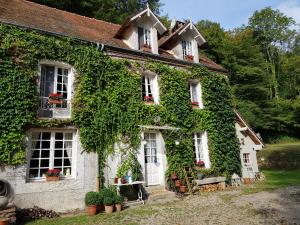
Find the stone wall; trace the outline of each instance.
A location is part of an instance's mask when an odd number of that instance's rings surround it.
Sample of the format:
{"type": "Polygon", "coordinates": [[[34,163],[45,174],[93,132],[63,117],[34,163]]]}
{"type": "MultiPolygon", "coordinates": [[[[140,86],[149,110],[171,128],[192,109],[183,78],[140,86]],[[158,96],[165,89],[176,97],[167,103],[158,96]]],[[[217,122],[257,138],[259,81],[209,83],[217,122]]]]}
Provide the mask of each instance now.
{"type": "Polygon", "coordinates": [[[46,209],[53,210],[57,212],[64,212],[77,209],[84,209],[84,197],[86,192],[96,190],[96,179],[98,175],[98,164],[97,155],[93,153],[82,153],[78,151],[75,164],[77,171],[73,178],[69,178],[64,180],[60,180],[56,182],[37,181],[33,182],[28,182],[26,178],[26,164],[18,167],[0,167],[0,178],[8,181],[13,192],[13,197],[11,200],[15,205],[16,207],[25,208],[36,206],[46,209]]]}

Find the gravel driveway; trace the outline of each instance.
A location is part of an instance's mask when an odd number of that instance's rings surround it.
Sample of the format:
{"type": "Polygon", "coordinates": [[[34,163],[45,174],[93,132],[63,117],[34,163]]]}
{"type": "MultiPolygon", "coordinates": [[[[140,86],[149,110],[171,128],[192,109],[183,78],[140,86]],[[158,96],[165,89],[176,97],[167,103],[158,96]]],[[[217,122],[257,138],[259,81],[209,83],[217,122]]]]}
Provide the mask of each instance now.
{"type": "Polygon", "coordinates": [[[182,200],[175,200],[168,202],[157,202],[151,205],[144,205],[149,209],[149,213],[132,218],[132,215],[127,219],[132,221],[132,219],[139,224],[164,225],[168,224],[185,225],[260,225],[264,224],[293,225],[300,225],[300,186],[294,186],[270,192],[263,192],[247,195],[243,194],[240,190],[222,192],[199,195],[189,196],[182,200]]]}

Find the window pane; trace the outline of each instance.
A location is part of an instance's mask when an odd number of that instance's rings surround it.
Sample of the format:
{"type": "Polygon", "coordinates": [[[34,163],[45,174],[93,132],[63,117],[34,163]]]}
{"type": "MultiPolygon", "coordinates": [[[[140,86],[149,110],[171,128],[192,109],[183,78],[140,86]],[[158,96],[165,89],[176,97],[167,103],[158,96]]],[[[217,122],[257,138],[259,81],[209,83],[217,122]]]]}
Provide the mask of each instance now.
{"type": "Polygon", "coordinates": [[[63,141],[55,141],[55,149],[59,149],[63,148],[63,141]]]}
{"type": "Polygon", "coordinates": [[[54,67],[52,66],[48,66],[42,65],[41,68],[41,74],[40,91],[40,95],[43,97],[49,97],[49,94],[53,93],[54,89],[54,75],[55,75],[54,71],[54,67]]]}
{"type": "Polygon", "coordinates": [[[72,149],[66,149],[68,150],[64,150],[64,157],[72,157],[72,149]]]}
{"type": "Polygon", "coordinates": [[[54,158],[55,157],[62,157],[63,155],[62,156],[63,151],[61,150],[55,150],[54,158]]]}
{"type": "Polygon", "coordinates": [[[42,141],[42,149],[50,149],[50,141],[42,141]]]}
{"type": "Polygon", "coordinates": [[[58,166],[62,166],[62,159],[55,159],[54,162],[54,167],[58,166]]]}
{"type": "Polygon", "coordinates": [[[30,167],[33,168],[38,168],[39,166],[39,160],[38,159],[36,160],[31,160],[30,163],[30,167]]]}
{"type": "Polygon", "coordinates": [[[30,169],[29,172],[29,177],[31,178],[38,177],[38,171],[40,170],[36,169],[30,169]]]}
{"type": "Polygon", "coordinates": [[[64,159],[64,167],[69,166],[71,166],[71,159],[67,158],[69,159],[64,159]]]}
{"type": "Polygon", "coordinates": [[[49,158],[50,156],[50,150],[42,150],[41,153],[41,158],[49,158]]]}
{"type": "Polygon", "coordinates": [[[41,142],[39,141],[32,141],[32,149],[40,149],[41,145],[40,147],[41,142]]]}
{"type": "Polygon", "coordinates": [[[49,167],[49,159],[41,159],[41,162],[40,167],[49,167]]]}
{"type": "Polygon", "coordinates": [[[73,133],[65,133],[64,136],[65,136],[64,139],[67,140],[72,140],[73,136],[73,133]]]}
{"type": "Polygon", "coordinates": [[[31,158],[39,158],[40,156],[40,150],[32,150],[31,153],[31,155],[32,153],[31,158]]]}
{"type": "Polygon", "coordinates": [[[55,133],[55,139],[58,140],[63,140],[63,133],[57,133],[59,132],[55,133]]]}

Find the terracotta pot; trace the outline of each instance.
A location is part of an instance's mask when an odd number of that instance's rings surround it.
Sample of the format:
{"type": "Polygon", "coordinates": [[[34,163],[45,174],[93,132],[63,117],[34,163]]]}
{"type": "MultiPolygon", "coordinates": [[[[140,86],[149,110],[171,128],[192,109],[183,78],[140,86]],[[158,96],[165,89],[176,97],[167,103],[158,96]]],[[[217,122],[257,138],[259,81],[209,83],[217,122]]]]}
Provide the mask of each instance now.
{"type": "Polygon", "coordinates": [[[9,223],[9,219],[7,218],[0,218],[0,225],[8,225],[9,223]]]}
{"type": "Polygon", "coordinates": [[[186,191],[186,186],[180,186],[180,191],[181,193],[185,193],[186,191]]]}
{"type": "Polygon", "coordinates": [[[47,182],[56,181],[60,180],[59,179],[59,177],[57,176],[47,176],[46,179],[47,182]]]}
{"type": "Polygon", "coordinates": [[[176,173],[172,173],[171,175],[171,179],[176,180],[177,178],[177,177],[176,173]]]}
{"type": "Polygon", "coordinates": [[[97,211],[97,206],[95,205],[90,205],[86,207],[86,211],[89,216],[91,216],[96,215],[97,211]]]}
{"type": "Polygon", "coordinates": [[[243,181],[243,183],[247,185],[252,183],[252,179],[250,178],[244,178],[243,181]]]}
{"type": "Polygon", "coordinates": [[[114,208],[114,206],[112,205],[109,206],[105,205],[105,212],[108,213],[112,213],[114,208]]]}
{"type": "Polygon", "coordinates": [[[180,180],[175,180],[175,185],[176,187],[180,187],[180,180]]]}
{"type": "Polygon", "coordinates": [[[117,184],[118,183],[118,179],[120,178],[116,177],[114,179],[114,183],[117,184]]]}
{"type": "Polygon", "coordinates": [[[122,209],[122,204],[115,204],[116,212],[120,212],[122,209]]]}

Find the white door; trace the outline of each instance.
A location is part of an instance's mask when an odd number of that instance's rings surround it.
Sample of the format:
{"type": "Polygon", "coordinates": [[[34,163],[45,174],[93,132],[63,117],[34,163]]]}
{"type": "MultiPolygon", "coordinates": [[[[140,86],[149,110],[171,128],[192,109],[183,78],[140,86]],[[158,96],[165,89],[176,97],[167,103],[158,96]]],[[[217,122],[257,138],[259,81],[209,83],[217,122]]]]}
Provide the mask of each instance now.
{"type": "Polygon", "coordinates": [[[159,179],[159,166],[157,152],[158,151],[157,144],[157,137],[156,133],[144,133],[144,139],[146,142],[145,146],[144,144],[145,165],[145,174],[147,185],[156,185],[160,184],[159,179]]]}

